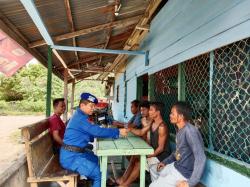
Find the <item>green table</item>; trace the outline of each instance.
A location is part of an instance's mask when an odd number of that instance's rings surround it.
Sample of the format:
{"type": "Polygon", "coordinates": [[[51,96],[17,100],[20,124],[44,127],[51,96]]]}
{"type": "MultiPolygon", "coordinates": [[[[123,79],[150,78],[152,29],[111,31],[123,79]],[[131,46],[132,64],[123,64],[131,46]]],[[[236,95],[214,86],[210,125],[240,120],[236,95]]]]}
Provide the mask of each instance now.
{"type": "Polygon", "coordinates": [[[107,168],[107,164],[108,156],[135,155],[140,155],[140,187],[145,187],[145,171],[146,159],[146,155],[152,154],[154,151],[152,147],[147,144],[144,140],[139,137],[129,134],[130,135],[126,138],[115,139],[97,139],[97,155],[100,159],[100,166],[102,174],[102,182],[101,187],[105,187],[106,185],[107,168]]]}

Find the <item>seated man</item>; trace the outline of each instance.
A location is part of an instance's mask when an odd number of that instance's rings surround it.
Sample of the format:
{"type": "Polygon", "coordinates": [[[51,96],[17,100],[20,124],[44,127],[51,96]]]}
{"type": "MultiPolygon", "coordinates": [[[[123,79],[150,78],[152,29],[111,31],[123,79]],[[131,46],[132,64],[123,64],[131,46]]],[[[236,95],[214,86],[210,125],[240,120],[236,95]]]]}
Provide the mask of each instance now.
{"type": "Polygon", "coordinates": [[[133,100],[131,103],[131,112],[133,115],[133,117],[129,120],[128,124],[123,123],[118,121],[113,121],[113,125],[119,128],[124,127],[126,127],[126,125],[129,127],[134,127],[139,129],[142,128],[141,121],[141,114],[139,108],[139,103],[141,103],[137,100],[133,100]]]}
{"type": "Polygon", "coordinates": [[[60,150],[60,163],[62,167],[69,170],[74,171],[79,173],[81,177],[87,177],[93,181],[93,187],[101,187],[101,173],[100,168],[98,164],[98,157],[94,153],[87,150],[86,147],[89,141],[95,137],[106,138],[119,138],[119,136],[127,136],[127,129],[103,128],[98,125],[92,124],[88,119],[89,115],[93,113],[95,106],[98,102],[97,98],[93,95],[88,93],[82,93],[80,99],[79,106],[73,115],[67,126],[64,137],[62,146],[60,150]]]}
{"type": "Polygon", "coordinates": [[[49,118],[49,130],[51,135],[53,139],[54,149],[54,153],[59,153],[60,148],[63,142],[63,139],[65,131],[65,125],[61,118],[59,117],[65,112],[66,106],[64,100],[64,98],[58,98],[53,100],[53,104],[54,114],[50,117],[49,118]]]}
{"type": "MultiPolygon", "coordinates": [[[[167,157],[170,153],[168,140],[169,136],[168,129],[162,118],[161,112],[163,107],[161,103],[155,102],[150,103],[144,102],[140,104],[140,109],[142,117],[142,123],[143,127],[142,129],[130,128],[129,129],[132,133],[139,136],[143,136],[150,132],[150,140],[147,140],[154,149],[154,153],[152,155],[148,155],[148,164],[152,182],[158,177],[157,164],[167,157]]],[[[116,181],[120,186],[129,186],[132,182],[138,178],[140,171],[140,161],[138,156],[132,156],[128,167],[123,176],[116,181]]]]}
{"type": "Polygon", "coordinates": [[[191,187],[196,185],[199,181],[202,175],[205,165],[206,159],[204,151],[203,141],[201,135],[196,127],[190,124],[189,121],[191,119],[192,111],[190,107],[187,103],[183,102],[178,102],[172,106],[170,117],[170,122],[176,125],[178,129],[176,136],[176,151],[174,152],[168,157],[158,164],[158,170],[161,170],[159,178],[157,180],[150,184],[150,187],[191,187]]]}

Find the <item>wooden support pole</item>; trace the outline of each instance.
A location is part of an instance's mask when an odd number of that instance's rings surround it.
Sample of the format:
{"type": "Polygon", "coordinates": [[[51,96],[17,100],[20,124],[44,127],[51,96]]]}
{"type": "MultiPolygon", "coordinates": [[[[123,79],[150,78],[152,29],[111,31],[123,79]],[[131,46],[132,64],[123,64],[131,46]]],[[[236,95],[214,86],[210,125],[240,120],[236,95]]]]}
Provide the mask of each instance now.
{"type": "Polygon", "coordinates": [[[185,78],[184,71],[183,67],[184,69],[184,65],[185,64],[181,63],[179,64],[178,65],[178,100],[181,101],[185,101],[185,78]]]}
{"type": "Polygon", "coordinates": [[[75,85],[75,81],[74,79],[72,83],[72,87],[71,100],[71,111],[70,112],[72,117],[73,113],[74,109],[73,110],[74,106],[74,99],[75,85]]]}
{"type": "Polygon", "coordinates": [[[67,120],[68,106],[68,98],[67,100],[68,96],[68,69],[65,69],[64,72],[64,96],[66,107],[65,113],[63,115],[63,119],[65,123],[67,120]]]}
{"type": "Polygon", "coordinates": [[[46,117],[49,117],[51,112],[51,93],[52,85],[51,87],[52,81],[52,51],[49,45],[48,50],[48,66],[47,81],[47,90],[46,105],[46,117]]]}

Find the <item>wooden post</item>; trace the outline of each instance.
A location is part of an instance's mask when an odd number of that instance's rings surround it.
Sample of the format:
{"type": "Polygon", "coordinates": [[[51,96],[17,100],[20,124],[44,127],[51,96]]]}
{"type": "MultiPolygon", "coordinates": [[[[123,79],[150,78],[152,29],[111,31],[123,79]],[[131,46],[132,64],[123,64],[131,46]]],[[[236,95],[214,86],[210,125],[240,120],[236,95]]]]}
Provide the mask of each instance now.
{"type": "Polygon", "coordinates": [[[72,87],[71,100],[71,117],[73,114],[74,108],[73,110],[74,106],[74,99],[75,85],[75,81],[74,79],[72,83],[72,87]]]}
{"type": "Polygon", "coordinates": [[[154,74],[152,74],[148,76],[149,78],[148,87],[148,91],[149,101],[155,101],[155,87],[156,89],[155,83],[155,79],[154,74]]]}
{"type": "Polygon", "coordinates": [[[65,69],[64,72],[64,96],[66,107],[65,113],[63,115],[63,119],[65,123],[67,120],[68,106],[68,98],[67,100],[68,96],[68,69],[65,69]]]}
{"type": "Polygon", "coordinates": [[[27,158],[28,168],[29,176],[31,177],[35,176],[34,175],[32,167],[31,156],[31,152],[29,144],[29,139],[30,135],[28,130],[26,129],[22,129],[22,134],[23,138],[25,141],[26,156],[27,158]]]}
{"type": "Polygon", "coordinates": [[[38,187],[38,185],[35,181],[34,183],[30,183],[30,186],[33,187],[38,187]]]}
{"type": "Polygon", "coordinates": [[[210,61],[209,65],[210,63],[209,76],[209,124],[208,122],[209,126],[209,145],[208,147],[210,151],[213,151],[214,149],[212,139],[212,119],[211,121],[212,115],[212,97],[213,89],[212,91],[213,85],[213,83],[214,65],[215,56],[214,51],[211,51],[210,54],[210,61]]]}
{"type": "Polygon", "coordinates": [[[184,65],[185,64],[182,63],[178,64],[178,101],[185,101],[185,78],[184,71],[183,67],[184,69],[184,65]]]}
{"type": "Polygon", "coordinates": [[[142,76],[138,77],[137,78],[137,93],[136,93],[138,101],[139,100],[141,100],[143,95],[143,80],[142,76]]]}
{"type": "Polygon", "coordinates": [[[47,90],[46,105],[46,117],[49,117],[51,112],[51,91],[52,75],[52,50],[50,46],[48,48],[48,66],[47,81],[47,90]]]}

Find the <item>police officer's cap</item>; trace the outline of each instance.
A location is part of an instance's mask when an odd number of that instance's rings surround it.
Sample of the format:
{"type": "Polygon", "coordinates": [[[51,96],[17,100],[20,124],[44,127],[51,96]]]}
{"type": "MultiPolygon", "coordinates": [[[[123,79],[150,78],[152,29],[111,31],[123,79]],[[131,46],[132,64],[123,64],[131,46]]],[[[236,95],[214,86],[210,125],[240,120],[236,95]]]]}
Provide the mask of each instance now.
{"type": "Polygon", "coordinates": [[[85,92],[81,94],[80,99],[83,100],[87,100],[96,104],[98,103],[98,99],[93,95],[89,93],[85,93],[85,92]]]}

